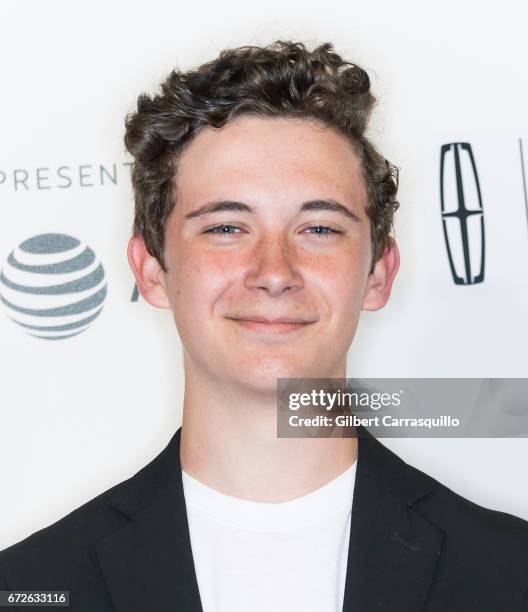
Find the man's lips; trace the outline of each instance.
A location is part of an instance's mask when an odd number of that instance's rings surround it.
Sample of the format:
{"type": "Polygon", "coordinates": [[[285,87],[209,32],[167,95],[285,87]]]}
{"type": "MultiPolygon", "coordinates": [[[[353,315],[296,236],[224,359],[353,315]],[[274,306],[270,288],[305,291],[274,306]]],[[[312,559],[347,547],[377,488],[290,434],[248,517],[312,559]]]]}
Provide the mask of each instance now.
{"type": "Polygon", "coordinates": [[[293,317],[283,317],[271,319],[255,316],[246,317],[228,317],[250,330],[271,333],[284,333],[300,329],[316,321],[312,320],[306,320],[293,317]]]}
{"type": "Polygon", "coordinates": [[[310,323],[315,321],[313,320],[309,320],[296,317],[283,317],[270,319],[265,317],[259,316],[253,316],[245,316],[229,317],[236,320],[253,321],[257,322],[261,322],[270,324],[281,323],[294,323],[305,324],[310,323]]]}

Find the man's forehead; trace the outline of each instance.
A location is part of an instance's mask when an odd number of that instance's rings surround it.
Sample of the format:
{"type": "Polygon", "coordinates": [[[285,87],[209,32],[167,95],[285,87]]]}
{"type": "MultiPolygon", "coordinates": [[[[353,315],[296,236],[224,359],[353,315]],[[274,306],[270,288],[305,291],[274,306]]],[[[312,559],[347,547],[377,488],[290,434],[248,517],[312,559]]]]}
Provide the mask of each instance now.
{"type": "Polygon", "coordinates": [[[202,206],[207,202],[218,199],[246,201],[264,199],[270,196],[290,199],[290,195],[299,203],[303,200],[323,199],[346,200],[364,200],[366,193],[360,164],[350,142],[334,130],[322,132],[319,124],[279,119],[244,117],[233,121],[234,132],[228,132],[229,123],[221,129],[209,128],[200,133],[189,143],[178,161],[174,182],[175,191],[179,201],[202,206]],[[247,121],[252,127],[244,128],[242,121],[247,121]],[[267,140],[259,139],[259,134],[267,134],[267,140]]]}
{"type": "Polygon", "coordinates": [[[258,170],[264,161],[269,164],[276,160],[291,166],[310,164],[318,164],[331,154],[332,160],[328,163],[335,164],[337,156],[343,157],[343,163],[347,165],[359,166],[359,162],[353,145],[350,140],[334,128],[312,119],[276,117],[258,117],[250,115],[239,117],[229,121],[221,128],[205,126],[188,142],[180,155],[180,163],[183,167],[194,162],[206,163],[216,167],[229,167],[235,164],[248,167],[256,163],[258,170]]]}

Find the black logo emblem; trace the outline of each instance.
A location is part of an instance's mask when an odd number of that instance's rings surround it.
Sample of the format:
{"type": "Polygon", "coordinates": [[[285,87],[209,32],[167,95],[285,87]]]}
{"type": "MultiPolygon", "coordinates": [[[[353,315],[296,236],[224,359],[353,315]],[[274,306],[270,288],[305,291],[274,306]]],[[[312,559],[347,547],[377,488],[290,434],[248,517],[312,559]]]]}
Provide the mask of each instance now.
{"type": "Polygon", "coordinates": [[[470,143],[451,143],[441,146],[440,179],[440,187],[442,222],[445,241],[450,268],[454,282],[458,285],[468,285],[483,282],[485,263],[485,241],[483,208],[479,181],[472,149],[470,143]]]}

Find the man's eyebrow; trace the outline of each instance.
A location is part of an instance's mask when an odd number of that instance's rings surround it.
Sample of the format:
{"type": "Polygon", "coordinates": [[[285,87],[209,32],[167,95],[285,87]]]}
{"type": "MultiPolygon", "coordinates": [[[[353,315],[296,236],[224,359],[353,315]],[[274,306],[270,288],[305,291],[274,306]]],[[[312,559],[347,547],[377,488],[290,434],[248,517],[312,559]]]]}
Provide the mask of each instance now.
{"type": "Polygon", "coordinates": [[[197,209],[186,214],[184,218],[186,219],[195,218],[207,214],[222,211],[230,211],[249,212],[253,213],[255,212],[254,208],[244,203],[228,200],[222,200],[220,201],[215,201],[205,204],[197,209]]]}
{"type": "Polygon", "coordinates": [[[355,222],[359,222],[360,218],[352,211],[344,205],[333,199],[315,199],[303,203],[300,208],[300,212],[314,210],[327,210],[340,213],[351,219],[355,222]]]}
{"type": "MultiPolygon", "coordinates": [[[[247,204],[241,202],[229,200],[220,200],[207,203],[197,209],[186,214],[184,219],[189,219],[221,211],[233,211],[255,213],[255,209],[247,204]]],[[[351,219],[355,222],[359,222],[360,218],[352,211],[344,205],[333,199],[314,199],[302,203],[300,207],[299,212],[315,210],[326,210],[340,213],[351,219]]]]}

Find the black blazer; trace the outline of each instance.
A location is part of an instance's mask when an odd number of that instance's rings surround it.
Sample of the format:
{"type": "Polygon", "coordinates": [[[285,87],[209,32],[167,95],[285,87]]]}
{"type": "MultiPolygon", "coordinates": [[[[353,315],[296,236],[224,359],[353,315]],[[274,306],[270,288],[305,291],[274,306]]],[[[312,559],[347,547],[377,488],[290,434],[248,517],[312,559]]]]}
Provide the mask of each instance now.
{"type": "MultiPolygon", "coordinates": [[[[358,428],[358,463],[353,501],[351,530],[343,612],[528,612],[528,522],[508,514],[486,509],[467,500],[420,471],[405,463],[363,428],[358,428]]],[[[196,612],[202,610],[194,568],[182,484],[179,456],[180,428],[163,451],[134,476],[103,493],[50,526],[0,552],[0,590],[17,589],[70,590],[70,610],[77,612],[166,612],[173,611],[196,612]]],[[[53,608],[33,607],[48,611],[53,608]]]]}

